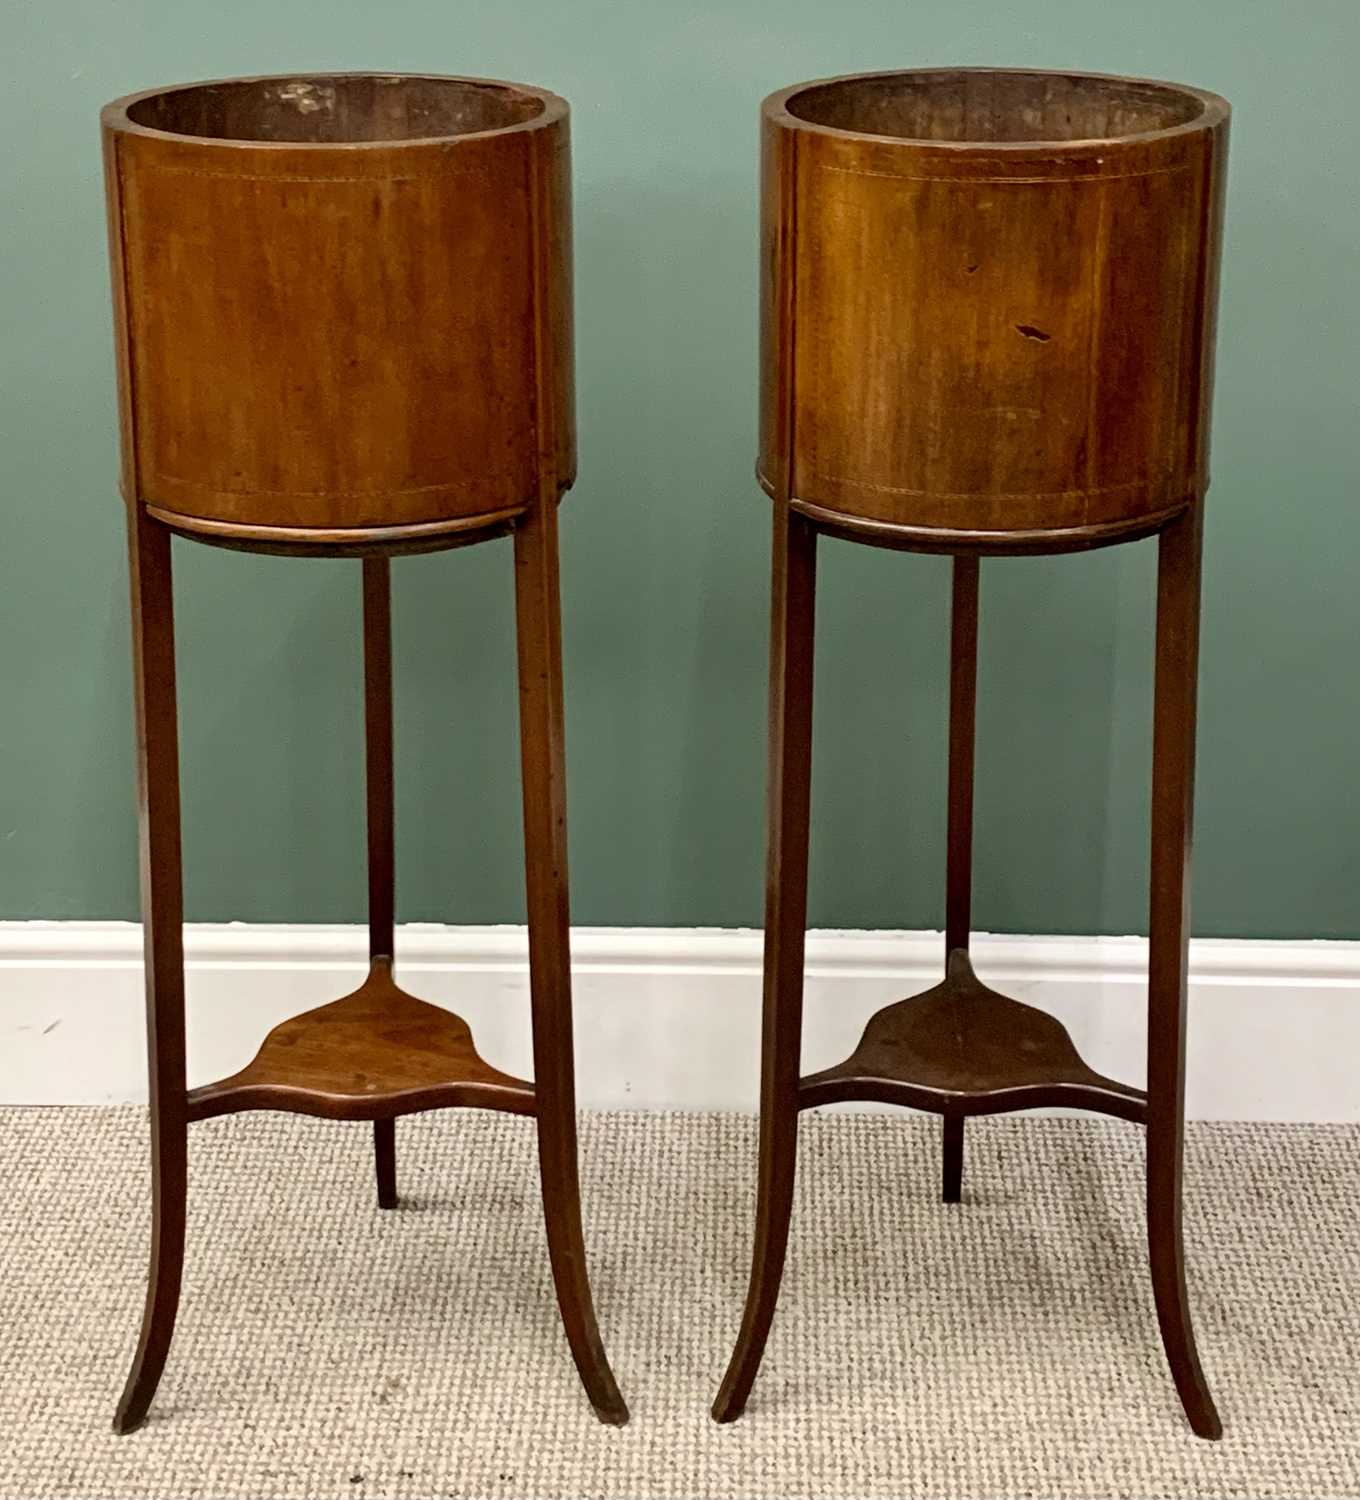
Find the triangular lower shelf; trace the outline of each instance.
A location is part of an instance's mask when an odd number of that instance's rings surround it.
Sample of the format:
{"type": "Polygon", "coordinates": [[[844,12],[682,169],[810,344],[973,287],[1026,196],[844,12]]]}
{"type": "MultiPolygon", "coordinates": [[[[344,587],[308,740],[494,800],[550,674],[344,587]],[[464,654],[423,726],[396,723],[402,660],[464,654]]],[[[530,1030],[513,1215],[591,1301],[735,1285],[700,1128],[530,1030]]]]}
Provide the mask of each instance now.
{"type": "Polygon", "coordinates": [[[950,952],[946,979],[934,988],[884,1008],[869,1021],[859,1045],[846,1061],[800,1080],[799,1108],[856,1100],[894,1103],[945,1114],[971,1115],[1050,1106],[1088,1109],[1138,1122],[1146,1120],[1146,1092],[1096,1073],[1082,1060],[1063,1025],[1053,1016],[994,991],[977,979],[966,951],[950,952]]]}
{"type": "Polygon", "coordinates": [[[389,959],[375,959],[364,985],[345,997],[280,1023],[268,1035],[253,1060],[235,1075],[190,1091],[187,1109],[190,1121],[251,1109],[273,1109],[337,1119],[372,1120],[440,1107],[473,1106],[523,1114],[535,1113],[533,1084],[494,1069],[477,1053],[468,1024],[452,1013],[411,996],[394,984],[389,959]]]}

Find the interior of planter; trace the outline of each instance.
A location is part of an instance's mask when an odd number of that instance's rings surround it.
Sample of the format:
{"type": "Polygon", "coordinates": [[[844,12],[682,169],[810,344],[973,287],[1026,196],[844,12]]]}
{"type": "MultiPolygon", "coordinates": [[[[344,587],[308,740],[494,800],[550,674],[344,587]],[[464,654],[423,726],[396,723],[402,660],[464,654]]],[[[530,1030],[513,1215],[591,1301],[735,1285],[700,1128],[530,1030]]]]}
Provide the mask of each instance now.
{"type": "Polygon", "coordinates": [[[540,97],[505,85],[432,77],[389,75],[306,75],[193,85],[152,95],[129,106],[127,116],[137,125],[182,135],[225,140],[327,144],[387,142],[458,135],[505,128],[534,118],[545,108],[540,97]]]}
{"type": "Polygon", "coordinates": [[[789,113],[810,123],[852,132],[939,142],[1061,142],[1134,136],[1162,130],[1194,120],[1205,108],[1200,98],[1171,85],[1090,76],[967,69],[954,71],[892,73],[819,84],[795,93],[785,103],[789,113]]]}

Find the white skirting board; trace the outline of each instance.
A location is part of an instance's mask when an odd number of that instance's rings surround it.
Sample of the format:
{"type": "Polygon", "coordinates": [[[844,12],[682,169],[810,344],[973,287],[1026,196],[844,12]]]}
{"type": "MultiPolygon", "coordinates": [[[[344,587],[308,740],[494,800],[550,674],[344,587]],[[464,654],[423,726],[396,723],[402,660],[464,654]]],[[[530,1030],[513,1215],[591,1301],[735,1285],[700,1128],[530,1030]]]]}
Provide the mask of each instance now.
{"type": "MultiPolygon", "coordinates": [[[[753,1109],[758,1095],[762,934],[749,929],[578,929],[572,934],[579,1103],[592,1108],[753,1109]]],[[[1198,940],[1192,944],[1187,1109],[1193,1119],[1360,1122],[1360,942],[1198,940]]],[[[0,922],[0,1104],[91,1104],[146,1099],[140,928],[135,923],[0,922]]],[[[248,1061],[268,1028],[289,1015],[336,998],[358,984],[365,970],[366,934],[360,926],[199,925],[186,927],[189,1074],[191,1086],[231,1073],[248,1061]]],[[[1146,939],[1003,936],[981,934],[972,944],[977,971],[993,987],[1058,1015],[1093,1068],[1134,1084],[1144,1082],[1146,939]]],[[[405,989],[456,1011],[471,1023],[482,1055],[509,1072],[532,1077],[525,929],[410,925],[397,930],[397,973],[405,989]]],[[[869,1015],[882,1004],[926,988],[942,977],[943,939],[938,932],[827,931],[808,934],[803,1057],[808,1072],[847,1056],[869,1015]]]]}

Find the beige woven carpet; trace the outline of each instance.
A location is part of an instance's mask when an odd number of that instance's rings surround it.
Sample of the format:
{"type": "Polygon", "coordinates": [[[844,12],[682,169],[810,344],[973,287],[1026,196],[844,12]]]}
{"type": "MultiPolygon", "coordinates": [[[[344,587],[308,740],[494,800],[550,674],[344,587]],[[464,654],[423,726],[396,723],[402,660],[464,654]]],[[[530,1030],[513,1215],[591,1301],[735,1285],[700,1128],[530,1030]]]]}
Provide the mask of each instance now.
{"type": "Polygon", "coordinates": [[[146,1233],[144,1112],[119,1109],[1,1112],[0,1495],[325,1497],[1338,1496],[1360,1492],[1360,1131],[1344,1128],[1202,1125],[1190,1134],[1187,1215],[1199,1338],[1228,1431],[1220,1444],[1201,1443],[1184,1427],[1158,1344],[1141,1240],[1141,1132],[1115,1123],[1026,1119],[971,1122],[964,1206],[936,1201],[938,1122],[914,1116],[838,1115],[806,1119],[791,1256],[779,1315],[746,1419],[720,1429],[706,1415],[739,1319],[749,1243],[755,1128],[744,1116],[587,1115],[582,1138],[593,1276],[604,1336],[634,1415],[627,1429],[599,1427],[580,1393],[556,1318],[540,1225],[531,1124],[521,1120],[448,1112],[398,1124],[402,1212],[380,1214],[373,1201],[368,1128],[254,1114],[192,1128],[190,1251],[177,1337],[150,1423],[122,1439],[108,1429],[140,1314],[146,1233]]]}

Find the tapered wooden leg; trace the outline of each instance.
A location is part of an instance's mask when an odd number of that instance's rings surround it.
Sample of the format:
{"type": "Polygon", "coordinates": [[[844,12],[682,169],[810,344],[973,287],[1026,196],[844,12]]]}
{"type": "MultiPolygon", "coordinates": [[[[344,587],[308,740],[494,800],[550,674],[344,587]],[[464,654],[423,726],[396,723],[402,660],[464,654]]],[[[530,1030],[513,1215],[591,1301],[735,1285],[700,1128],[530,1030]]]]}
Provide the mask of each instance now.
{"type": "Polygon", "coordinates": [[[395,1119],[380,1119],[373,1122],[374,1156],[378,1206],[382,1209],[396,1209],[399,1204],[396,1182],[395,1119]]]}
{"type": "Polygon", "coordinates": [[[756,1225],[752,1267],[742,1324],[729,1366],[711,1411],[716,1422],[732,1421],[742,1413],[761,1361],[777,1302],[785,1259],[796,1172],[796,1162],[810,806],[816,535],[813,525],[783,505],[776,505],[773,544],[769,746],[761,1099],[756,1225]]]}
{"type": "Polygon", "coordinates": [[[579,1196],[572,1028],[563,705],[556,505],[549,501],[538,506],[514,532],[526,882],[536,1107],[541,1180],[549,1253],[560,1310],[571,1351],[591,1403],[602,1422],[618,1425],[627,1422],[628,1412],[609,1365],[598,1330],[587,1273],[579,1196]]]}
{"type": "Polygon", "coordinates": [[[960,1115],[944,1115],[942,1119],[942,1202],[958,1204],[961,1200],[964,1142],[964,1117],[960,1115]]]}
{"type": "MultiPolygon", "coordinates": [[[[368,867],[369,943],[371,967],[394,965],[394,803],[390,577],[390,561],[383,556],[362,559],[368,867]]],[[[373,1134],[378,1205],[385,1210],[397,1208],[395,1141],[395,1120],[374,1120],[373,1134]]]]}
{"type": "MultiPolygon", "coordinates": [[[[966,953],[970,947],[977,657],[980,564],[978,557],[961,555],[954,558],[952,583],[946,923],[946,956],[960,949],[966,953]]],[[[943,1121],[942,1197],[944,1202],[960,1203],[964,1153],[964,1116],[946,1116],[943,1121]]]]}
{"type": "Polygon", "coordinates": [[[143,1423],[161,1376],[172,1339],[182,1280],[187,1186],[187,1138],[180,809],[170,532],[148,518],[142,505],[129,506],[129,549],[131,578],[139,802],[141,899],[144,933],[152,1187],[152,1222],[149,1275],[140,1339],[113,1422],[115,1432],[126,1433],[143,1423]]]}
{"type": "Polygon", "coordinates": [[[1159,1325],[1172,1376],[1191,1427],[1201,1437],[1218,1438],[1223,1430],[1197,1354],[1187,1295],[1182,1240],[1182,1173],[1185,1075],[1184,1064],[1188,956],[1190,875],[1200,598],[1201,509],[1198,504],[1161,533],[1159,560],[1153,754],[1148,1054],[1147,1205],[1150,1261],[1159,1325]]]}

